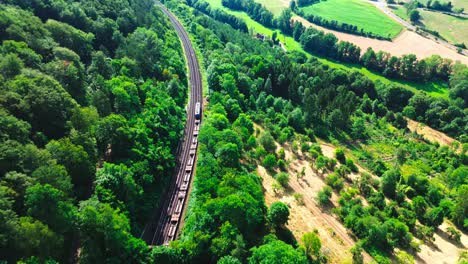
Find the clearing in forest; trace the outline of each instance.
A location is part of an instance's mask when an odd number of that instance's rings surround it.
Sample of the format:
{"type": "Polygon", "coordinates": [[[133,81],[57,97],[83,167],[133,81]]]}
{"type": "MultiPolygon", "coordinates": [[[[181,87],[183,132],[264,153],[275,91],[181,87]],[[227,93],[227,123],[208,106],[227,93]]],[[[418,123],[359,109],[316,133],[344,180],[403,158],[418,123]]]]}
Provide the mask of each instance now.
{"type": "Polygon", "coordinates": [[[377,35],[392,38],[398,36],[403,29],[401,25],[387,16],[373,5],[367,2],[360,0],[327,0],[301,8],[305,13],[319,16],[330,21],[335,20],[341,23],[345,23],[357,26],[359,28],[367,32],[371,32],[377,35]]]}
{"type": "MultiPolygon", "coordinates": [[[[296,240],[300,243],[302,237],[305,233],[317,230],[322,243],[322,251],[329,259],[329,263],[342,263],[351,260],[352,256],[349,249],[354,245],[354,241],[350,237],[345,228],[330,212],[324,211],[316,204],[315,197],[316,193],[325,185],[324,179],[320,177],[310,168],[310,164],[306,160],[293,159],[288,172],[290,174],[289,187],[284,190],[279,192],[275,192],[272,187],[276,180],[261,166],[258,167],[257,172],[262,178],[266,204],[270,206],[273,202],[280,201],[286,204],[290,207],[290,217],[287,226],[293,234],[296,240]],[[305,177],[301,179],[297,179],[294,175],[298,173],[303,168],[305,168],[305,177]],[[303,195],[303,202],[298,202],[294,197],[294,193],[303,195]]],[[[286,150],[286,157],[293,157],[290,150],[286,150]]],[[[332,199],[338,199],[335,195],[332,199]]]]}

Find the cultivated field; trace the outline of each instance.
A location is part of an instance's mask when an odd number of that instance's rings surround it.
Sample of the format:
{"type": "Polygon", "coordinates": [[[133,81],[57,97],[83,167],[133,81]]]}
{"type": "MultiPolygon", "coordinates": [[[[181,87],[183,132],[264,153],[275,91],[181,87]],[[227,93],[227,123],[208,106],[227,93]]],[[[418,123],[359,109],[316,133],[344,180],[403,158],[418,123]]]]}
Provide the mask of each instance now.
{"type": "Polygon", "coordinates": [[[442,57],[451,59],[455,61],[458,60],[468,65],[468,57],[462,55],[453,50],[421,36],[414,32],[406,30],[402,32],[399,36],[391,41],[386,41],[368,38],[335,31],[323,28],[311,23],[304,19],[296,16],[294,19],[301,21],[304,25],[318,28],[324,31],[333,33],[338,39],[351,42],[359,46],[361,50],[365,50],[369,47],[373,48],[376,52],[381,50],[388,52],[393,55],[398,56],[406,54],[414,54],[419,58],[423,58],[428,57],[434,54],[440,55],[442,57]]]}
{"type": "Polygon", "coordinates": [[[433,12],[425,10],[419,10],[422,18],[420,21],[426,28],[439,32],[440,35],[447,40],[452,43],[464,43],[468,46],[468,19],[464,18],[460,18],[453,16],[448,15],[438,12],[433,12]]]}
{"type": "Polygon", "coordinates": [[[365,1],[359,0],[327,0],[308,6],[301,8],[306,13],[308,13],[322,17],[328,20],[335,20],[341,23],[345,23],[354,25],[367,31],[382,36],[388,36],[393,39],[395,37],[404,29],[400,24],[388,17],[373,5],[365,1]]]}

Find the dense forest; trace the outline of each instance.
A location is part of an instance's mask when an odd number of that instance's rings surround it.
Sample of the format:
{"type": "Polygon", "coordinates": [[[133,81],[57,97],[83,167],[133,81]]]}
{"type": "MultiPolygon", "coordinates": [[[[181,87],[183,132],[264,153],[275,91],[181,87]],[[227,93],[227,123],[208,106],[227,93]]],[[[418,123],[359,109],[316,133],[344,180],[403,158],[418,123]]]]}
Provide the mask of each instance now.
{"type": "MultiPolygon", "coordinates": [[[[280,185],[287,186],[290,175],[286,173],[288,165],[283,152],[274,144],[299,141],[302,152],[309,153],[312,167],[324,176],[329,186],[317,197],[325,207],[332,192],[340,195],[340,205],[335,212],[360,242],[353,250],[358,264],[364,248],[380,263],[389,263],[394,247],[416,253],[420,249],[413,236],[429,242],[444,219],[450,219],[459,229],[466,229],[466,182],[467,164],[465,144],[462,155],[450,149],[426,142],[408,132],[405,116],[410,116],[433,125],[445,124],[445,130],[450,133],[447,123],[460,125],[451,132],[466,143],[466,117],[463,101],[435,99],[422,93],[414,93],[397,86],[373,82],[360,73],[330,68],[300,53],[285,53],[232,28],[209,18],[210,12],[199,13],[176,1],[165,2],[186,23],[202,52],[210,90],[209,107],[200,136],[201,145],[197,171],[186,220],[180,239],[159,253],[159,260],[170,260],[174,263],[186,261],[190,263],[301,263],[326,261],[326,257],[311,248],[321,248],[314,233],[306,234],[301,241],[296,241],[284,226],[287,221],[288,209],[284,204],[274,204],[268,209],[263,202],[261,180],[255,171],[258,166],[262,166],[272,173],[280,185]],[[376,138],[400,145],[394,152],[396,163],[376,157],[362,149],[357,152],[357,160],[350,159],[342,152],[338,152],[335,159],[326,158],[313,142],[319,137],[348,144],[350,140],[370,144],[376,138]],[[352,172],[358,172],[356,162],[368,169],[377,179],[363,172],[355,182],[347,176],[352,172]],[[443,116],[455,108],[460,115],[458,119],[443,116]],[[267,129],[258,138],[254,123],[267,129]],[[437,116],[427,115],[432,111],[441,113],[437,116]],[[411,173],[407,174],[407,168],[413,168],[411,173]],[[444,182],[450,182],[450,186],[444,187],[444,182]],[[437,106],[438,110],[428,110],[437,106]]],[[[466,79],[466,65],[456,64],[450,78],[453,86],[462,85],[466,79]]],[[[459,231],[451,229],[455,238],[459,231]]],[[[436,56],[429,60],[441,61],[436,56]]]]}
{"type": "Polygon", "coordinates": [[[186,69],[177,35],[161,11],[150,1],[8,1],[0,6],[0,149],[0,259],[10,262],[21,260],[31,263],[42,263],[46,260],[67,263],[80,247],[80,263],[142,263],[148,261],[149,249],[139,237],[142,229],[167,183],[175,163],[174,153],[183,128],[185,116],[183,105],[186,100],[186,69]]]}
{"type": "MultiPolygon", "coordinates": [[[[422,92],[414,93],[397,85],[374,82],[362,74],[329,67],[301,52],[286,52],[251,37],[244,21],[210,6],[202,0],[185,1],[169,0],[164,2],[184,24],[199,51],[209,90],[208,103],[199,138],[200,142],[196,173],[181,236],[169,246],[149,248],[138,236],[168,183],[175,161],[174,154],[183,129],[187,88],[186,70],[179,41],[168,20],[151,1],[34,1],[0,4],[0,121],[0,259],[8,262],[39,263],[68,262],[75,257],[81,263],[292,263],[323,263],[327,261],[316,232],[306,233],[298,242],[285,225],[290,214],[288,206],[280,202],[266,206],[261,179],[255,170],[261,166],[274,176],[281,189],[288,186],[288,161],[278,145],[289,143],[310,160],[310,166],[325,178],[328,186],[318,194],[318,202],[329,207],[331,194],[339,195],[339,206],[333,211],[359,242],[352,250],[354,263],[362,263],[362,250],[369,252],[378,263],[390,263],[394,248],[416,253],[420,248],[414,237],[428,242],[445,219],[454,222],[453,238],[468,230],[467,96],[468,67],[436,57],[418,61],[412,57],[396,58],[384,53],[368,50],[362,56],[360,50],[327,34],[290,23],[288,10],[272,25],[297,38],[306,50],[342,60],[358,61],[368,67],[399,78],[444,79],[450,83],[451,100],[430,97],[422,92]],[[457,138],[463,144],[456,149],[430,143],[408,132],[406,117],[416,119],[457,138]],[[355,154],[338,149],[334,158],[326,158],[317,144],[318,138],[353,147],[355,154]],[[377,142],[393,145],[391,159],[381,159],[362,147],[377,142]],[[349,177],[350,173],[360,173],[356,181],[349,177]],[[359,171],[357,163],[371,173],[359,171]]],[[[261,10],[256,3],[245,8],[261,10]]]]}

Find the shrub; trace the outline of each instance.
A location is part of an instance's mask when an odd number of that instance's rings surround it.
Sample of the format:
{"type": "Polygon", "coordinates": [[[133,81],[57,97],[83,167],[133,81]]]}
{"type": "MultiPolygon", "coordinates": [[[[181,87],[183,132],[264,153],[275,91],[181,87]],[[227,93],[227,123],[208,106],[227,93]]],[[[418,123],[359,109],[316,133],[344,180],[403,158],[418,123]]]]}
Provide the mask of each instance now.
{"type": "Polygon", "coordinates": [[[280,148],[278,152],[278,157],[281,159],[285,159],[285,152],[284,148],[280,148]]]}
{"type": "Polygon", "coordinates": [[[288,220],[290,214],[289,209],[287,205],[281,202],[274,202],[270,207],[269,211],[268,212],[268,218],[270,222],[276,226],[280,226],[286,224],[288,220]]]}
{"type": "Polygon", "coordinates": [[[247,146],[248,148],[252,148],[256,147],[257,144],[256,141],[255,137],[252,135],[248,138],[247,142],[247,146]]]}
{"type": "Polygon", "coordinates": [[[336,171],[336,173],[338,173],[341,177],[345,177],[351,173],[351,169],[345,165],[343,165],[339,167],[336,171]]]}
{"type": "Polygon", "coordinates": [[[333,173],[329,175],[328,175],[325,180],[327,184],[328,185],[334,189],[338,191],[342,189],[344,185],[344,181],[337,173],[333,173]]]}
{"type": "Polygon", "coordinates": [[[271,154],[268,154],[263,161],[263,165],[267,170],[271,170],[272,169],[277,165],[277,161],[275,155],[271,154]]]}
{"type": "Polygon", "coordinates": [[[346,162],[346,159],[345,154],[343,149],[339,148],[338,147],[335,151],[335,156],[338,161],[343,164],[347,163],[346,162]]]}
{"type": "Polygon", "coordinates": [[[397,262],[397,263],[402,264],[411,264],[415,263],[414,258],[413,256],[404,251],[399,250],[395,255],[397,262]]]}
{"type": "Polygon", "coordinates": [[[337,160],[333,159],[327,159],[327,169],[332,170],[334,169],[337,163],[337,160]]]}
{"type": "Polygon", "coordinates": [[[346,159],[346,166],[349,167],[352,172],[357,173],[359,171],[358,167],[357,167],[352,159],[346,159]]]}
{"type": "Polygon", "coordinates": [[[419,224],[416,228],[415,236],[420,239],[426,241],[433,241],[435,240],[434,235],[434,228],[426,226],[420,225],[419,224]]]}
{"type": "Polygon", "coordinates": [[[259,137],[259,141],[262,146],[269,152],[271,152],[275,151],[276,147],[273,136],[272,136],[270,132],[265,132],[259,137]]]}
{"type": "Polygon", "coordinates": [[[449,226],[446,231],[447,231],[448,234],[450,239],[452,239],[458,243],[461,243],[461,232],[457,230],[457,229],[452,226],[449,226]]]}
{"type": "Polygon", "coordinates": [[[278,159],[277,164],[278,168],[280,168],[280,170],[284,170],[282,171],[286,170],[286,162],[282,159],[278,159]]]}
{"type": "Polygon", "coordinates": [[[308,143],[306,142],[305,142],[301,144],[301,151],[304,153],[309,151],[310,149],[310,147],[308,143]]]}
{"type": "Polygon", "coordinates": [[[286,172],[282,172],[277,174],[276,174],[275,178],[282,187],[287,187],[289,182],[289,174],[285,173],[286,172]]]}
{"type": "Polygon", "coordinates": [[[255,154],[257,158],[260,158],[266,155],[267,153],[265,149],[261,146],[258,146],[255,150],[255,154]]]}
{"type": "Polygon", "coordinates": [[[299,205],[303,205],[304,203],[304,198],[302,194],[298,193],[294,193],[293,196],[296,201],[299,205]]]}
{"type": "Polygon", "coordinates": [[[319,204],[319,205],[324,206],[329,205],[327,204],[331,201],[328,200],[331,198],[332,193],[332,189],[328,186],[324,186],[323,189],[318,192],[317,196],[317,200],[319,204]]]}

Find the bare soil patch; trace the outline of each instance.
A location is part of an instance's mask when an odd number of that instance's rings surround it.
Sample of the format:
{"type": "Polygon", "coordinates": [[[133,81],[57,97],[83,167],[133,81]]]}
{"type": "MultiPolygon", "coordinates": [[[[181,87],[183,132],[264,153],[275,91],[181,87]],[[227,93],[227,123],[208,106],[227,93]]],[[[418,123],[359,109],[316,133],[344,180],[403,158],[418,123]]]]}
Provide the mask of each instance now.
{"type": "Polygon", "coordinates": [[[407,119],[408,122],[408,126],[407,126],[409,130],[418,134],[422,136],[427,140],[431,141],[432,142],[436,142],[442,145],[446,145],[450,146],[452,143],[456,141],[456,140],[441,132],[431,128],[419,122],[409,119],[407,119]]]}
{"type": "Polygon", "coordinates": [[[445,231],[449,225],[447,223],[443,223],[439,228],[439,231],[434,234],[435,240],[432,245],[425,244],[421,246],[421,252],[418,253],[416,259],[420,263],[431,263],[450,264],[457,263],[460,253],[468,249],[468,236],[462,233],[461,240],[461,244],[457,244],[453,241],[448,238],[445,231]]]}
{"type": "Polygon", "coordinates": [[[312,27],[328,32],[332,33],[340,40],[350,42],[360,47],[363,52],[370,47],[375,51],[383,51],[388,52],[392,55],[397,56],[408,54],[414,54],[420,59],[428,57],[434,54],[440,55],[441,57],[463,62],[463,63],[468,64],[468,57],[457,53],[456,51],[446,47],[431,40],[427,39],[412,31],[405,30],[392,41],[386,41],[349,34],[328,29],[321,27],[310,22],[299,16],[294,16],[293,20],[302,22],[307,27],[312,27]]]}

